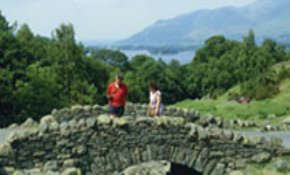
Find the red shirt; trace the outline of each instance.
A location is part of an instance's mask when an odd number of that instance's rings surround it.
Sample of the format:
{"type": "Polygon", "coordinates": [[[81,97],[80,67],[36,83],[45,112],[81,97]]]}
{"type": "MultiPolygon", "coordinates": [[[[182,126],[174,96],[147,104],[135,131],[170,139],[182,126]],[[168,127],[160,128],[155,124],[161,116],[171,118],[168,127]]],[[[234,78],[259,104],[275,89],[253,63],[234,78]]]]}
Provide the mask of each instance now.
{"type": "Polygon", "coordinates": [[[120,107],[125,106],[126,100],[126,98],[128,94],[128,88],[126,84],[122,83],[121,83],[118,88],[115,83],[115,82],[108,84],[107,92],[107,96],[112,96],[111,100],[109,100],[109,104],[114,107],[120,107]]]}

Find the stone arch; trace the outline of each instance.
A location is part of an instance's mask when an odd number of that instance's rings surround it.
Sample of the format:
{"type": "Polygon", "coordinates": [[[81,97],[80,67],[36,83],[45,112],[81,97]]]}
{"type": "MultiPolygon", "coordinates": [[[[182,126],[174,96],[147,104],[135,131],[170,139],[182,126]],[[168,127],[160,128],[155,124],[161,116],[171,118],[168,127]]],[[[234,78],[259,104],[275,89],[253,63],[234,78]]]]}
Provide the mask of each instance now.
{"type": "MultiPolygon", "coordinates": [[[[179,170],[195,172],[195,174],[203,174],[208,175],[215,171],[216,167],[218,164],[218,160],[214,159],[210,160],[208,156],[209,156],[209,150],[205,145],[206,143],[200,145],[190,144],[189,142],[186,147],[186,142],[169,146],[164,141],[164,144],[151,144],[142,146],[138,146],[136,143],[132,143],[132,145],[126,145],[129,147],[127,149],[119,150],[111,149],[113,150],[108,149],[106,155],[93,158],[92,163],[90,169],[92,175],[98,175],[94,172],[99,172],[100,170],[105,174],[111,174],[115,173],[120,172],[129,167],[132,166],[152,161],[160,161],[164,160],[170,162],[173,168],[172,171],[174,173],[179,170]],[[101,167],[104,165],[107,165],[110,161],[110,166],[101,167]]],[[[173,175],[172,173],[167,175],[173,175]]]]}

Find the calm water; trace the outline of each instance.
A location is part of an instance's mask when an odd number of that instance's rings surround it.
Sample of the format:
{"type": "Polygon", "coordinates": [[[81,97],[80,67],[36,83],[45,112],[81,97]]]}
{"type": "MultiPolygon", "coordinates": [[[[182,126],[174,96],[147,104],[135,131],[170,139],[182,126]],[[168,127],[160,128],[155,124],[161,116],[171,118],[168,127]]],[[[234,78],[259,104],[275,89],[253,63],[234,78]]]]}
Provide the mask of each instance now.
{"type": "Polygon", "coordinates": [[[145,50],[122,50],[120,51],[124,53],[130,58],[131,58],[137,55],[144,54],[152,57],[156,59],[162,58],[160,59],[164,60],[167,64],[168,63],[173,59],[174,59],[178,60],[181,64],[186,64],[192,61],[193,57],[194,57],[195,53],[194,51],[188,51],[180,52],[176,54],[151,54],[149,51],[145,50]]]}

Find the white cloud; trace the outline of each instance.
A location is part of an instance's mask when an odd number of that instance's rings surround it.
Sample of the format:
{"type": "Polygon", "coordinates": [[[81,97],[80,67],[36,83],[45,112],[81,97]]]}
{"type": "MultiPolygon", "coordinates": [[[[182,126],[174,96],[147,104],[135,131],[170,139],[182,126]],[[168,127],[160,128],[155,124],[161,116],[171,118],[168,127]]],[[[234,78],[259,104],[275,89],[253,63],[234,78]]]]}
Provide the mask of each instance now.
{"type": "Polygon", "coordinates": [[[111,39],[118,39],[127,37],[147,26],[160,19],[166,19],[201,8],[213,8],[228,5],[244,5],[255,0],[235,0],[234,2],[231,0],[213,0],[209,1],[199,0],[184,0],[180,1],[176,0],[10,0],[8,1],[0,2],[1,9],[10,22],[17,21],[20,23],[28,23],[28,24],[34,32],[44,35],[49,36],[54,29],[59,26],[60,23],[66,23],[70,22],[74,25],[76,32],[78,38],[84,40],[111,39]]]}

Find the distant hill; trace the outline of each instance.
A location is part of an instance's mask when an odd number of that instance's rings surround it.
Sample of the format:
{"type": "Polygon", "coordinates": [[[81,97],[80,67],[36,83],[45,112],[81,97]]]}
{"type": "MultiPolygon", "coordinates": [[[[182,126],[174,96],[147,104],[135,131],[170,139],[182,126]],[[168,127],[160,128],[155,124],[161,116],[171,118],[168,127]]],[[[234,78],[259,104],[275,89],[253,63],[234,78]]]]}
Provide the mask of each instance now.
{"type": "Polygon", "coordinates": [[[208,38],[214,35],[224,35],[228,38],[233,39],[241,39],[251,28],[255,31],[258,41],[261,41],[265,38],[270,37],[280,42],[289,44],[290,38],[290,0],[257,0],[257,1],[249,5],[242,7],[225,7],[212,10],[200,10],[179,16],[172,19],[159,21],[127,39],[118,42],[118,45],[125,46],[166,46],[179,45],[183,46],[192,45],[200,45],[208,38]]]}

